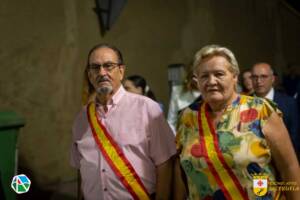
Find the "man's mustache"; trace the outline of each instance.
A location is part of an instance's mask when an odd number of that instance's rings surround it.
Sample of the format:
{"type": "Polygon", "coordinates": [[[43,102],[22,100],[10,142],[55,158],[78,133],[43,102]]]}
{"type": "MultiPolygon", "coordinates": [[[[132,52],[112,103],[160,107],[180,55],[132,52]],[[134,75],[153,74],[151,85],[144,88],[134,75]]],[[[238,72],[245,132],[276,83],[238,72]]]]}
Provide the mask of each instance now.
{"type": "Polygon", "coordinates": [[[103,77],[97,77],[96,82],[98,83],[106,81],[110,81],[110,78],[106,76],[101,76],[103,77]]]}

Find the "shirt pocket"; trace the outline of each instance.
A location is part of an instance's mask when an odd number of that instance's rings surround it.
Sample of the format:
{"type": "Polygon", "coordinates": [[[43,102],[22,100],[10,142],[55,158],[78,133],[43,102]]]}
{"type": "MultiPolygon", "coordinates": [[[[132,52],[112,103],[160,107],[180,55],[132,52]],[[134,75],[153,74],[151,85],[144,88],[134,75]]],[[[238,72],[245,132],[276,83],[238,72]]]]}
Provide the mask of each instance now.
{"type": "Polygon", "coordinates": [[[120,140],[120,144],[124,146],[135,146],[144,142],[145,140],[145,130],[141,129],[143,128],[137,127],[140,125],[134,124],[128,124],[125,129],[120,130],[118,136],[120,140]]]}

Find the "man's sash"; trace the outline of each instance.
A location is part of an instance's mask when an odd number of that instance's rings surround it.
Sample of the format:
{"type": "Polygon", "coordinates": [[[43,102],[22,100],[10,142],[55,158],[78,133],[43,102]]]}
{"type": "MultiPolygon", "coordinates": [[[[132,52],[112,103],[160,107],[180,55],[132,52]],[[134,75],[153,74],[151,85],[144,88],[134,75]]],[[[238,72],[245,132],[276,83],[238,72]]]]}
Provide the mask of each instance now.
{"type": "Polygon", "coordinates": [[[95,103],[90,103],[87,108],[88,120],[95,140],[100,150],[108,163],[116,175],[120,180],[124,186],[132,196],[136,200],[146,200],[150,199],[146,189],[139,177],[130,163],[125,156],[123,152],[116,142],[115,142],[97,116],[95,103]]]}
{"type": "Polygon", "coordinates": [[[208,105],[203,102],[198,113],[198,120],[200,140],[200,145],[202,145],[206,162],[218,185],[221,189],[223,193],[227,200],[248,200],[248,196],[242,187],[239,181],[235,175],[226,162],[219,148],[218,139],[214,128],[208,114],[208,105]]]}

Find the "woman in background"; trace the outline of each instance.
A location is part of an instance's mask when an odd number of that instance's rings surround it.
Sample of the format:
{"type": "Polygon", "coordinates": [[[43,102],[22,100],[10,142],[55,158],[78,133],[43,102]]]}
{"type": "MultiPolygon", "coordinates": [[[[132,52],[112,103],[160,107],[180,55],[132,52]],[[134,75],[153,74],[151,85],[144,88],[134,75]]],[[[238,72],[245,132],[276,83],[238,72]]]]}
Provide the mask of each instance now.
{"type": "MultiPolygon", "coordinates": [[[[157,101],[157,100],[154,94],[150,88],[147,84],[146,79],[139,75],[131,75],[126,78],[123,83],[124,88],[129,92],[146,96],[150,98],[155,101],[157,101]]],[[[160,106],[163,111],[163,104],[161,103],[159,103],[160,106]]]]}
{"type": "Polygon", "coordinates": [[[254,92],[252,81],[252,77],[251,77],[252,75],[251,70],[247,69],[248,70],[243,71],[241,75],[241,83],[242,89],[241,94],[252,96],[252,95],[254,92]]]}

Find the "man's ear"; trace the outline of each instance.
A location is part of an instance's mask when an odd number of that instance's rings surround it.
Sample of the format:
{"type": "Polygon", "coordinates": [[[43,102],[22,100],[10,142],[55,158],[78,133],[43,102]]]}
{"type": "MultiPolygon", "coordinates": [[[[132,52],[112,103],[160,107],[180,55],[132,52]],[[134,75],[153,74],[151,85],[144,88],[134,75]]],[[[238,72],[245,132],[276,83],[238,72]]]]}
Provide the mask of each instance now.
{"type": "Polygon", "coordinates": [[[90,81],[92,77],[92,76],[91,72],[89,70],[85,70],[87,71],[84,73],[86,73],[86,77],[88,82],[92,82],[90,81]]]}
{"type": "Polygon", "coordinates": [[[272,83],[274,83],[276,81],[277,77],[273,75],[272,76],[272,83]]]}
{"type": "Polygon", "coordinates": [[[126,66],[125,65],[121,65],[119,66],[120,74],[120,80],[122,81],[124,77],[125,73],[125,70],[126,66]]]}

